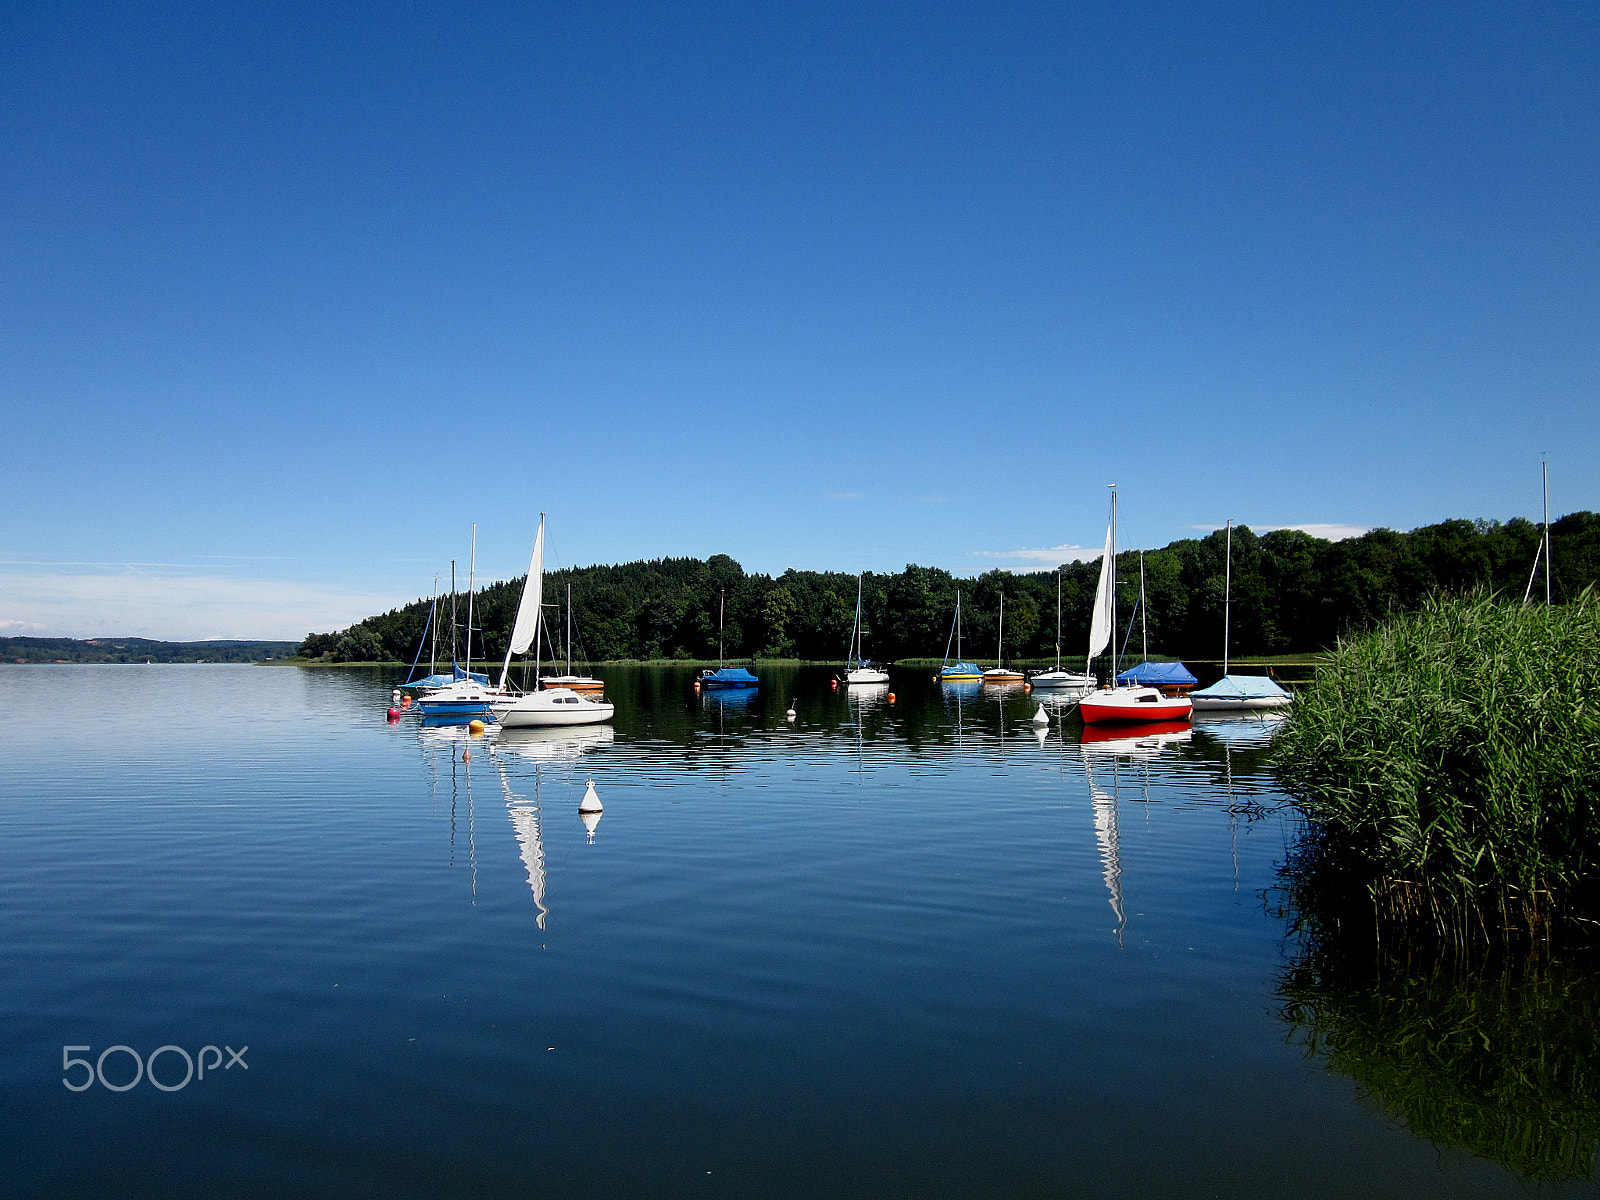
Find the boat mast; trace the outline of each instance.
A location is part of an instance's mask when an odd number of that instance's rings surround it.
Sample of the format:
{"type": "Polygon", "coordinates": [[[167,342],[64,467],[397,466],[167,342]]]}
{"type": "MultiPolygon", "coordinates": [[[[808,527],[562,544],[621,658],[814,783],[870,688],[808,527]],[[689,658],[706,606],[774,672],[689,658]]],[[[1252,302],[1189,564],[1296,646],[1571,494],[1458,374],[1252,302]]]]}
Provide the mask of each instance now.
{"type": "Polygon", "coordinates": [[[566,633],[566,674],[571,677],[572,671],[572,621],[571,586],[569,581],[566,587],[567,610],[566,633]]]}
{"type": "Polygon", "coordinates": [[[468,618],[466,632],[465,649],[466,669],[469,680],[471,675],[471,634],[473,618],[473,593],[475,574],[475,557],[476,523],[472,524],[471,554],[469,572],[468,618]]]}
{"type": "Polygon", "coordinates": [[[997,670],[1003,666],[1003,625],[1004,603],[1003,587],[1000,591],[999,606],[999,614],[997,640],[997,670]]]}
{"type": "Polygon", "coordinates": [[[1062,572],[1058,569],[1058,615],[1055,647],[1056,651],[1056,660],[1055,669],[1058,673],[1061,669],[1061,630],[1062,608],[1062,572]]]}
{"type": "Polygon", "coordinates": [[[1225,618],[1224,641],[1224,676],[1229,675],[1230,661],[1231,621],[1231,541],[1232,523],[1230,518],[1227,524],[1227,552],[1225,572],[1225,618]]]}
{"type": "Polygon", "coordinates": [[[439,578],[436,574],[434,578],[433,596],[430,607],[431,638],[430,649],[430,675],[437,673],[436,661],[437,653],[437,619],[436,615],[437,603],[437,594],[439,578]]]}
{"type": "MultiPolygon", "coordinates": [[[[850,653],[853,657],[853,661],[858,667],[860,662],[860,647],[862,592],[862,576],[858,574],[858,598],[851,639],[850,653]]],[[[847,669],[851,666],[847,662],[847,669]]]]}
{"type": "Polygon", "coordinates": [[[1550,608],[1552,601],[1552,564],[1550,546],[1549,494],[1548,483],[1548,460],[1542,462],[1544,513],[1543,538],[1545,573],[1546,606],[1550,608]]]}
{"type": "Polygon", "coordinates": [[[457,607],[456,562],[452,558],[451,563],[451,643],[452,665],[455,666],[458,660],[458,635],[459,629],[457,607]]]}
{"type": "Polygon", "coordinates": [[[957,595],[955,615],[957,658],[957,664],[963,662],[962,650],[961,619],[961,593],[958,588],[957,595]]]}
{"type": "Polygon", "coordinates": [[[725,615],[725,588],[720,588],[719,593],[719,671],[723,670],[724,654],[723,635],[725,615]]]}
{"type": "Polygon", "coordinates": [[[1139,605],[1141,618],[1142,640],[1142,657],[1148,664],[1148,635],[1147,608],[1145,590],[1145,578],[1144,551],[1140,550],[1140,586],[1139,605]]]}
{"type": "Polygon", "coordinates": [[[1110,650],[1112,659],[1111,686],[1116,684],[1117,667],[1120,659],[1120,649],[1116,636],[1119,629],[1117,618],[1116,591],[1116,560],[1117,484],[1108,485],[1112,493],[1111,510],[1109,580],[1109,600],[1111,623],[1111,643],[1110,650]]]}

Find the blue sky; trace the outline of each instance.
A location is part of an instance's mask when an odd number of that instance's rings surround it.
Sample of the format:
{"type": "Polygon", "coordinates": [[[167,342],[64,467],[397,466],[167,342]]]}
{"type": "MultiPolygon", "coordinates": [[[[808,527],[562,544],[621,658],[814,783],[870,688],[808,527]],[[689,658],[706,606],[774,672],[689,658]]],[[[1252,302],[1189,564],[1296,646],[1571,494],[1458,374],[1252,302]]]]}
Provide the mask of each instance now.
{"type": "Polygon", "coordinates": [[[0,24],[0,374],[7,466],[0,479],[0,633],[299,637],[427,593],[479,524],[479,576],[519,574],[542,510],[559,564],[729,552],[751,570],[1030,567],[1100,546],[1109,482],[1120,484],[1126,545],[1157,545],[1219,523],[1408,528],[1449,517],[1538,515],[1539,459],[1549,452],[1554,510],[1598,508],[1600,13],[1592,4],[337,4],[6,4],[0,24]]]}

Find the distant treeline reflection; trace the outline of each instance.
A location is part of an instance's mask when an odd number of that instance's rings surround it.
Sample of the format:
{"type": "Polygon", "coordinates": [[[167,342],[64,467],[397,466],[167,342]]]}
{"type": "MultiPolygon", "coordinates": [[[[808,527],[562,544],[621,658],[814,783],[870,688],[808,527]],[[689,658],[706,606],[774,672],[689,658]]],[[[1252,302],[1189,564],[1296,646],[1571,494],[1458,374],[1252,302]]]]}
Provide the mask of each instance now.
{"type": "MultiPolygon", "coordinates": [[[[1519,517],[1508,522],[1453,520],[1403,533],[1384,529],[1335,543],[1293,529],[1258,535],[1243,527],[1234,529],[1232,647],[1237,656],[1316,651],[1440,592],[1482,587],[1522,595],[1542,528],[1519,517]]],[[[854,574],[789,570],[777,577],[747,573],[730,557],[718,554],[707,560],[675,558],[547,572],[546,597],[555,601],[571,583],[578,656],[589,660],[714,659],[718,652],[718,596],[726,591],[726,656],[839,660],[845,654],[855,603],[854,574]]],[[[1004,591],[1007,658],[1043,658],[1055,655],[1056,575],[994,572],[963,580],[944,570],[911,565],[896,574],[868,574],[863,591],[867,655],[888,660],[942,655],[958,587],[962,590],[967,656],[993,655],[1000,590],[1004,591]]],[[[1178,541],[1144,554],[1150,645],[1153,654],[1211,658],[1220,654],[1226,542],[1223,532],[1178,541]]],[[[422,634],[429,601],[420,600],[337,632],[310,634],[300,648],[306,657],[340,661],[411,661],[422,634]]],[[[1551,524],[1556,597],[1566,599],[1600,577],[1600,514],[1578,511],[1551,524]]],[[[501,658],[521,585],[520,578],[482,589],[474,600],[474,658],[501,658]]],[[[1081,654],[1098,572],[1098,560],[1063,565],[1063,652],[1081,654]]],[[[1121,610],[1130,615],[1140,567],[1137,551],[1118,555],[1119,576],[1130,583],[1121,610]]],[[[452,639],[447,604],[442,604],[441,645],[448,660],[452,639]]],[[[466,622],[464,597],[458,608],[458,625],[466,622]]]]}

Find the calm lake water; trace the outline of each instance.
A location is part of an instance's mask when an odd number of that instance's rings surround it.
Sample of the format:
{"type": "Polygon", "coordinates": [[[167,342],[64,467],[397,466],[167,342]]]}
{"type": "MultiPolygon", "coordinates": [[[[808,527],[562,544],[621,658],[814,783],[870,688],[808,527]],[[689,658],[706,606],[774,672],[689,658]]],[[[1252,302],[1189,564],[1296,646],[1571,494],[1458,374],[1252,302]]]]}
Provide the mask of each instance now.
{"type": "MultiPolygon", "coordinates": [[[[1084,743],[1072,719],[1034,733],[1032,699],[944,693],[921,672],[904,672],[891,705],[829,689],[827,672],[769,668],[756,695],[696,696],[689,671],[634,669],[608,672],[615,727],[548,735],[537,730],[472,738],[462,728],[386,722],[393,673],[233,666],[0,667],[0,690],[13,717],[0,777],[0,1048],[7,1196],[726,1196],[726,1197],[1527,1196],[1531,1184],[1518,1164],[1437,1126],[1316,1042],[1284,998],[1300,950],[1278,890],[1278,871],[1301,831],[1262,766],[1272,725],[1234,718],[1197,719],[1192,733],[1084,743]],[[187,1066],[176,1049],[131,1087],[138,1056],[168,1045],[219,1063],[177,1088],[187,1066]],[[592,836],[576,811],[592,778],[605,804],[592,836]]],[[[1591,1194],[1592,1147],[1579,1136],[1549,1194],[1591,1194]]]]}

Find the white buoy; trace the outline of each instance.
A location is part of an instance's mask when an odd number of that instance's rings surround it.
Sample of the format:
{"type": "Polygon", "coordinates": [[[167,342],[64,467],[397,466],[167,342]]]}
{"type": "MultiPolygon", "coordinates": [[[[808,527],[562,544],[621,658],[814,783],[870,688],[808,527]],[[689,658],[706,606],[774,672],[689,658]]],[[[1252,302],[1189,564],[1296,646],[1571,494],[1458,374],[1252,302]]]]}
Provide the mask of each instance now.
{"type": "Polygon", "coordinates": [[[592,844],[594,840],[595,831],[601,819],[602,814],[597,811],[594,812],[580,812],[580,818],[588,836],[588,841],[592,844]]]}
{"type": "Polygon", "coordinates": [[[580,814],[599,814],[603,811],[603,807],[595,787],[594,780],[588,779],[586,791],[580,802],[578,810],[580,814]]]}
{"type": "Polygon", "coordinates": [[[794,706],[794,702],[791,702],[791,706],[786,710],[786,720],[793,721],[796,717],[796,710],[794,706]]]}
{"type": "Polygon", "coordinates": [[[1050,719],[1044,707],[1041,703],[1031,721],[1033,725],[1042,727],[1050,725],[1050,719]]]}

